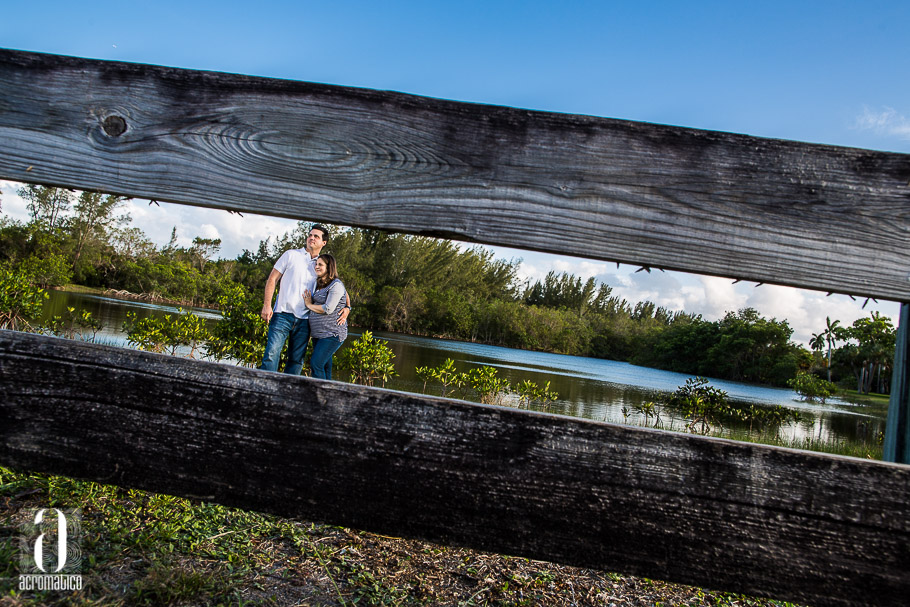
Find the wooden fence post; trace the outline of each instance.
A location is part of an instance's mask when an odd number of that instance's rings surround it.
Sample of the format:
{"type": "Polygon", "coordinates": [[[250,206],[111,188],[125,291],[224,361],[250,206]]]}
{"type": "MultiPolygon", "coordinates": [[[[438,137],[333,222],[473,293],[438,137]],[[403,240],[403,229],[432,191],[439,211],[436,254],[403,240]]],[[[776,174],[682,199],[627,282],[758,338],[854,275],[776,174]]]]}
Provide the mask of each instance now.
{"type": "Polygon", "coordinates": [[[883,461],[910,464],[910,357],[908,357],[908,346],[910,340],[910,304],[905,302],[901,304],[892,375],[892,383],[883,454],[883,461]]]}

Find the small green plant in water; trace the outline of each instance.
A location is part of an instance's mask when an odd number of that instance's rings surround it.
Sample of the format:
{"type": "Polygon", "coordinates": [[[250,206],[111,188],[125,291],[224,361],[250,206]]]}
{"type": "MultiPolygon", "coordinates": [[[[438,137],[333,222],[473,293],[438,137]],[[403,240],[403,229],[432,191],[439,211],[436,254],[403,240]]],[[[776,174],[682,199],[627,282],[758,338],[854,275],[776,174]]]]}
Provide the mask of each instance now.
{"type": "Polygon", "coordinates": [[[0,265],[0,329],[7,329],[21,331],[29,331],[33,330],[31,322],[37,319],[41,314],[44,302],[49,296],[45,290],[34,285],[30,276],[5,265],[0,265]]]}
{"type": "Polygon", "coordinates": [[[127,335],[127,340],[130,345],[144,351],[163,352],[170,338],[167,332],[167,328],[163,320],[155,317],[138,318],[135,312],[127,312],[122,328],[127,335]]]}
{"type": "Polygon", "coordinates": [[[559,398],[558,393],[550,390],[550,381],[542,387],[526,379],[513,390],[509,382],[498,376],[498,372],[494,367],[488,366],[477,367],[466,372],[459,372],[452,359],[448,358],[437,367],[417,367],[415,371],[418,377],[424,381],[423,392],[427,393],[427,387],[431,382],[440,384],[442,397],[448,397],[459,391],[462,398],[472,397],[484,404],[503,404],[506,396],[514,391],[519,397],[518,402],[519,406],[538,401],[546,407],[559,398]]]}
{"type": "Polygon", "coordinates": [[[206,356],[215,360],[234,359],[242,366],[249,367],[258,366],[263,357],[268,329],[268,324],[259,316],[262,303],[261,296],[250,295],[239,283],[225,286],[224,293],[216,300],[222,317],[210,330],[210,337],[206,345],[206,356]]]}
{"type": "Polygon", "coordinates": [[[486,404],[502,404],[505,395],[510,392],[510,383],[506,380],[498,377],[498,373],[495,368],[488,366],[484,366],[472,369],[466,373],[466,380],[465,387],[468,387],[475,392],[481,403],[486,404]]]}
{"type": "Polygon", "coordinates": [[[370,331],[364,331],[360,338],[353,342],[339,353],[337,364],[338,368],[350,370],[351,382],[364,385],[373,386],[378,381],[382,387],[392,377],[396,375],[393,360],[395,355],[385,340],[375,339],[370,331]]]}
{"type": "Polygon", "coordinates": [[[533,402],[539,402],[546,408],[558,399],[559,393],[550,390],[550,381],[547,381],[542,387],[529,380],[524,380],[514,389],[519,397],[519,405],[523,404],[529,405],[533,402]]]}
{"type": "Polygon", "coordinates": [[[444,362],[435,368],[429,367],[417,367],[415,371],[419,378],[424,381],[423,393],[426,393],[427,384],[431,381],[439,382],[442,387],[442,396],[447,397],[456,389],[461,388],[467,380],[466,374],[458,372],[452,359],[448,357],[444,362]]]}
{"type": "Polygon", "coordinates": [[[720,426],[721,418],[731,412],[726,392],[709,385],[709,381],[704,378],[696,377],[687,379],[685,386],[679,387],[673,395],[667,400],[667,405],[679,410],[682,415],[690,420],[686,427],[692,432],[697,432],[704,435],[708,434],[714,426],[720,426]]]}
{"type": "Polygon", "coordinates": [[[818,377],[811,373],[801,371],[797,373],[795,378],[788,380],[787,384],[808,402],[820,401],[821,403],[825,403],[826,398],[833,395],[837,392],[837,387],[834,383],[818,377]]]}
{"type": "Polygon", "coordinates": [[[67,307],[63,314],[54,316],[43,325],[42,330],[55,336],[71,339],[79,338],[84,341],[96,342],[97,333],[103,328],[102,323],[93,317],[91,311],[81,310],[77,313],[75,307],[67,307]]]}
{"type": "MultiPolygon", "coordinates": [[[[769,428],[779,429],[783,425],[793,422],[799,421],[800,417],[797,411],[778,405],[771,407],[763,407],[752,404],[745,406],[739,406],[729,403],[726,392],[709,385],[708,380],[700,377],[688,378],[685,386],[681,386],[666,402],[666,406],[671,407],[689,420],[685,427],[691,432],[706,435],[723,427],[724,424],[736,420],[749,423],[749,434],[756,428],[762,430],[769,428]]],[[[648,417],[639,407],[639,412],[648,417]]]]}
{"type": "Polygon", "coordinates": [[[184,313],[183,309],[178,309],[178,316],[166,315],[162,318],[150,317],[138,319],[135,312],[127,312],[127,319],[123,324],[123,330],[127,335],[127,340],[129,344],[141,350],[156,352],[166,352],[174,356],[179,346],[190,346],[188,357],[193,358],[197,349],[208,337],[204,322],[201,318],[192,313],[184,313]]]}
{"type": "Polygon", "coordinates": [[[651,418],[654,418],[654,427],[659,427],[661,420],[659,407],[654,402],[648,401],[635,407],[635,411],[639,413],[645,420],[645,427],[649,426],[651,418]]]}
{"type": "MultiPolygon", "coordinates": [[[[177,329],[177,333],[182,344],[190,347],[190,351],[187,357],[194,358],[197,350],[209,337],[209,333],[207,330],[204,319],[192,313],[181,314],[176,321],[177,329]]],[[[177,310],[182,313],[182,309],[177,310]]]]}

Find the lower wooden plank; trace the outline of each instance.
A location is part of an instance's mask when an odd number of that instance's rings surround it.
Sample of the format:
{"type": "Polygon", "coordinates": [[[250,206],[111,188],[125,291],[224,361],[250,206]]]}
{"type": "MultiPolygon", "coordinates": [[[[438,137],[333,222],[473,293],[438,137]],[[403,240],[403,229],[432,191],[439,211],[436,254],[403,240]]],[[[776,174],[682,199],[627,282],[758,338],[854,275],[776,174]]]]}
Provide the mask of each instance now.
{"type": "Polygon", "coordinates": [[[208,500],[219,503],[390,534],[819,605],[903,605],[910,594],[910,467],[669,433],[300,378],[0,330],[0,464],[208,500]]]}

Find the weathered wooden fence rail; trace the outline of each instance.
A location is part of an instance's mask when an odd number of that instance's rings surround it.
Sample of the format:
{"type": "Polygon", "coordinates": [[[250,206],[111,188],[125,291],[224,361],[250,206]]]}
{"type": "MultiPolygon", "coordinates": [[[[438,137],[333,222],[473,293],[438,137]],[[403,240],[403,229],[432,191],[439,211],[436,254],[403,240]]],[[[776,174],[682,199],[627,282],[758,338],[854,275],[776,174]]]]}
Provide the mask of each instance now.
{"type": "MultiPolygon", "coordinates": [[[[839,605],[904,605],[910,591],[910,467],[603,424],[248,370],[0,331],[0,464],[159,491],[384,532],[816,604],[839,605]]],[[[90,189],[197,205],[428,234],[769,282],[910,301],[910,156],[772,140],[638,123],[458,103],[391,93],[0,50],[0,178],[90,189]]],[[[889,432],[889,450],[906,451],[907,360],[895,368],[897,412],[905,433],[889,432]]]]}
{"type": "Polygon", "coordinates": [[[98,190],[196,205],[449,237],[472,241],[906,301],[910,300],[910,272],[906,253],[910,227],[910,155],[824,146],[641,123],[453,102],[387,92],[0,50],[0,178],[98,190]]]}

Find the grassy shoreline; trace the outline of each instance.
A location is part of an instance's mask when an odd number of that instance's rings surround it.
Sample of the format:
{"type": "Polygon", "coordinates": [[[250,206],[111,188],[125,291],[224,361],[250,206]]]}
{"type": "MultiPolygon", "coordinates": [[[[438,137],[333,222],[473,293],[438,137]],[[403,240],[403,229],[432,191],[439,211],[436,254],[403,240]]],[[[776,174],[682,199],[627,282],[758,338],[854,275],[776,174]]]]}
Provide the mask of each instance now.
{"type": "Polygon", "coordinates": [[[887,408],[890,402],[890,395],[874,393],[863,394],[855,390],[845,389],[840,389],[838,394],[851,402],[867,405],[879,406],[887,408]]]}
{"type": "Polygon", "coordinates": [[[190,301],[182,301],[169,299],[161,297],[153,293],[134,293],[96,287],[91,287],[70,283],[61,287],[52,287],[52,290],[73,293],[102,296],[129,301],[140,301],[150,303],[177,307],[194,308],[200,308],[210,310],[217,310],[217,304],[204,303],[204,305],[198,305],[190,301]]]}
{"type": "Polygon", "coordinates": [[[70,283],[69,283],[61,287],[52,287],[53,290],[76,293],[80,293],[100,295],[104,293],[106,289],[98,287],[92,287],[70,283]]]}

